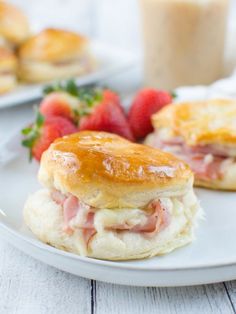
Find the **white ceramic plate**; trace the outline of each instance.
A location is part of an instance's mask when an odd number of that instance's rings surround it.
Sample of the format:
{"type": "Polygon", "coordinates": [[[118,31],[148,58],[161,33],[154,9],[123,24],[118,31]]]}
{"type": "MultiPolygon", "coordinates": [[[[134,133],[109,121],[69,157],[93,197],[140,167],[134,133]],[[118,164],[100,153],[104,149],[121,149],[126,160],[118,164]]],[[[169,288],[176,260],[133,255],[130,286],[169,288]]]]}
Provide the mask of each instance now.
{"type": "MultiPolygon", "coordinates": [[[[87,84],[94,83],[128,69],[138,63],[139,59],[132,54],[128,53],[128,52],[97,41],[91,41],[91,49],[93,53],[98,61],[98,65],[96,69],[91,73],[87,75],[82,76],[76,79],[77,84],[80,86],[87,84]]],[[[24,103],[33,100],[40,98],[42,95],[42,91],[44,84],[36,84],[32,85],[22,84],[12,91],[6,94],[0,96],[0,108],[8,107],[24,103]]]]}
{"type": "MultiPolygon", "coordinates": [[[[168,255],[140,261],[118,262],[103,261],[77,256],[51,247],[38,241],[24,225],[22,214],[23,204],[28,194],[40,188],[36,178],[38,165],[35,163],[29,164],[24,150],[20,156],[4,164],[0,162],[0,235],[19,249],[39,260],[73,274],[88,278],[120,284],[142,286],[172,286],[201,284],[236,279],[236,247],[235,243],[236,231],[236,193],[230,192],[218,192],[199,189],[196,191],[206,212],[206,219],[200,223],[197,233],[197,241],[168,255]]],[[[7,149],[11,149],[10,145],[7,149]]]]}

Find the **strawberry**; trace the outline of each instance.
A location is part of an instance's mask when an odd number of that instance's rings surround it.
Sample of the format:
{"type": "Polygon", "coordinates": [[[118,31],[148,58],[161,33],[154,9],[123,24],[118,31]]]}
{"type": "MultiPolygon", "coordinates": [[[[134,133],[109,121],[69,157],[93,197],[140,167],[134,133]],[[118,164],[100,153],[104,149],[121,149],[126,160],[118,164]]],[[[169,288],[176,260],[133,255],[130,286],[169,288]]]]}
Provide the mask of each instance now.
{"type": "Polygon", "coordinates": [[[132,103],[128,116],[128,120],[131,128],[136,139],[139,139],[144,137],[154,130],[151,123],[151,116],[158,111],[163,107],[168,104],[172,102],[172,98],[169,92],[156,90],[156,89],[147,88],[139,91],[135,97],[132,103]]]}
{"type": "Polygon", "coordinates": [[[90,114],[86,115],[80,119],[79,130],[87,130],[106,131],[111,133],[115,133],[124,137],[132,141],[134,140],[132,132],[129,126],[128,122],[120,105],[116,103],[104,101],[98,104],[92,109],[90,114]]]}
{"type": "Polygon", "coordinates": [[[40,161],[42,153],[46,150],[55,139],[63,136],[69,134],[77,132],[77,129],[72,122],[62,117],[57,116],[53,117],[45,117],[38,111],[36,122],[32,125],[22,130],[22,133],[25,137],[23,141],[22,140],[22,145],[30,149],[30,161],[33,156],[36,160],[40,161]]]}
{"type": "Polygon", "coordinates": [[[118,94],[113,91],[108,89],[104,89],[102,93],[102,100],[105,102],[111,102],[115,103],[120,106],[121,106],[120,99],[118,95],[118,94]]]}
{"type": "Polygon", "coordinates": [[[109,89],[104,89],[104,90],[92,87],[84,87],[78,88],[75,83],[76,82],[70,80],[70,81],[47,87],[45,92],[48,94],[42,102],[40,108],[41,113],[48,117],[53,116],[62,116],[73,121],[75,124],[79,125],[79,130],[95,130],[106,131],[118,134],[132,140],[134,139],[129,125],[125,116],[124,110],[121,104],[118,94],[109,89]],[[74,104],[74,98],[78,102],[74,104]]]}
{"type": "Polygon", "coordinates": [[[90,107],[92,107],[96,104],[102,102],[110,102],[115,103],[122,108],[118,94],[108,89],[104,89],[104,90],[92,87],[82,87],[78,88],[73,80],[69,80],[69,81],[48,86],[43,91],[47,94],[40,105],[40,112],[45,116],[61,116],[73,121],[73,122],[77,124],[79,120],[80,116],[85,114],[90,113],[90,107]]]}
{"type": "Polygon", "coordinates": [[[31,153],[34,158],[39,161],[40,161],[42,155],[45,150],[47,150],[47,149],[54,140],[60,137],[60,133],[59,130],[52,125],[48,124],[45,124],[41,131],[40,135],[38,137],[33,144],[31,149],[31,153]]]}
{"type": "Polygon", "coordinates": [[[40,105],[40,111],[45,117],[56,116],[60,116],[68,119],[72,121],[76,121],[77,115],[74,108],[77,108],[79,103],[78,99],[64,92],[54,92],[52,93],[47,95],[42,101],[40,105]]]}

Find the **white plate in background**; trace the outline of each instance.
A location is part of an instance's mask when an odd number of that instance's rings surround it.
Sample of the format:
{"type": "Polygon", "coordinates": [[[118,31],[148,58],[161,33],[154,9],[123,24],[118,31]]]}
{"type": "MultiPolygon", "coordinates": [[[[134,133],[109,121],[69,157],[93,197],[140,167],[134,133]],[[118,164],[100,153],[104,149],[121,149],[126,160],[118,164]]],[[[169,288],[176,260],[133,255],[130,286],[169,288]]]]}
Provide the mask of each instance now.
{"type": "Polygon", "coordinates": [[[206,213],[206,219],[200,222],[196,235],[196,241],[186,247],[178,249],[170,254],[160,257],[137,261],[115,262],[103,261],[79,256],[56,249],[37,240],[34,236],[24,225],[22,214],[23,205],[28,194],[38,189],[39,185],[36,177],[38,165],[35,163],[29,164],[26,152],[22,150],[18,157],[0,165],[0,235],[19,249],[31,256],[50,265],[79,276],[119,284],[141,286],[174,286],[203,284],[236,279],[236,192],[223,192],[200,189],[195,190],[206,213]]]}
{"type": "MultiPolygon", "coordinates": [[[[102,80],[129,69],[139,63],[139,58],[128,52],[104,43],[97,41],[91,41],[91,50],[98,62],[98,66],[94,71],[89,74],[81,76],[76,79],[77,84],[81,86],[86,84],[95,83],[102,80]]],[[[44,86],[51,83],[46,83],[44,84],[19,84],[14,90],[0,96],[0,109],[3,108],[18,105],[34,100],[39,99],[42,95],[42,91],[44,86]]]]}

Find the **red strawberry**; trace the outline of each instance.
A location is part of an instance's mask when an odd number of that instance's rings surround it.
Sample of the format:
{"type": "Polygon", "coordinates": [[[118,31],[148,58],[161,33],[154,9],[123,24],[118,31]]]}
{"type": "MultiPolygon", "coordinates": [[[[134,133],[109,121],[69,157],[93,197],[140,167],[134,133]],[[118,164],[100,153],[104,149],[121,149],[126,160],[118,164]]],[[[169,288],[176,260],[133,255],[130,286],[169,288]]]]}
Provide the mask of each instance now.
{"type": "Polygon", "coordinates": [[[38,113],[35,124],[29,127],[22,130],[23,135],[25,135],[25,139],[22,141],[22,145],[30,149],[30,160],[33,156],[38,162],[41,158],[42,153],[46,150],[55,139],[63,136],[69,134],[77,132],[77,128],[73,124],[73,123],[66,119],[62,117],[48,117],[44,118],[40,113],[38,113]]]}
{"type": "Polygon", "coordinates": [[[103,102],[94,107],[89,115],[82,117],[80,121],[79,130],[87,130],[106,131],[111,133],[115,133],[124,137],[132,141],[134,138],[126,118],[121,107],[118,104],[110,102],[103,102]]]}
{"type": "Polygon", "coordinates": [[[121,106],[120,102],[120,98],[119,98],[118,94],[113,91],[108,89],[104,89],[102,93],[102,98],[103,102],[111,102],[115,103],[120,106],[121,106]]]}
{"type": "Polygon", "coordinates": [[[59,131],[60,131],[60,136],[62,136],[74,133],[78,131],[77,127],[72,123],[66,119],[62,117],[47,117],[45,121],[45,125],[50,125],[52,126],[59,131]]]}
{"type": "Polygon", "coordinates": [[[78,88],[73,81],[67,83],[65,87],[61,86],[54,88],[56,89],[49,92],[42,101],[40,105],[40,111],[43,115],[47,117],[54,116],[61,116],[70,120],[77,124],[80,116],[90,112],[89,107],[92,107],[98,103],[103,102],[110,102],[114,103],[118,105],[122,108],[119,97],[116,93],[108,89],[101,90],[94,88],[78,88]]]}
{"type": "Polygon", "coordinates": [[[124,110],[120,102],[119,96],[111,90],[107,89],[102,90],[97,88],[84,87],[78,88],[74,81],[69,81],[62,84],[60,83],[55,86],[48,86],[45,92],[49,94],[43,101],[39,110],[46,116],[62,116],[68,119],[72,119],[73,123],[79,124],[79,130],[93,130],[113,132],[132,140],[134,139],[129,125],[125,116],[124,110]]]}
{"type": "Polygon", "coordinates": [[[72,96],[67,93],[63,92],[54,92],[52,93],[47,95],[42,101],[40,105],[40,111],[45,117],[56,116],[60,116],[68,119],[74,121],[76,120],[76,115],[74,109],[74,108],[78,107],[79,102],[77,98],[72,96]]]}
{"type": "Polygon", "coordinates": [[[42,155],[45,150],[47,150],[47,149],[54,140],[60,137],[60,133],[58,129],[53,126],[55,125],[45,124],[41,131],[41,133],[34,143],[31,150],[32,155],[36,160],[40,161],[42,155]]]}
{"type": "Polygon", "coordinates": [[[159,91],[155,89],[147,88],[139,91],[132,102],[128,117],[129,123],[134,135],[137,140],[144,137],[148,134],[154,130],[151,123],[151,116],[156,112],[166,105],[172,102],[172,97],[168,92],[164,91],[159,91]]]}

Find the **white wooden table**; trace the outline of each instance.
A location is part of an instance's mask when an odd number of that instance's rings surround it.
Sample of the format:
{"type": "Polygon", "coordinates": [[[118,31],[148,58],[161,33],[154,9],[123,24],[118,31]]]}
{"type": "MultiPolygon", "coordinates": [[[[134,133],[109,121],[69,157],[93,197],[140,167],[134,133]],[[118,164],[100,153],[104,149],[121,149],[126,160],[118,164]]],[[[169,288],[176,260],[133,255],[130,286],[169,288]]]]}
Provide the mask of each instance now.
{"type": "MultiPolygon", "coordinates": [[[[132,313],[136,314],[169,313],[199,314],[220,313],[225,314],[236,313],[236,281],[203,286],[174,288],[140,288],[120,286],[92,281],[71,275],[44,264],[27,256],[0,239],[0,314],[7,314],[78,314],[90,313],[99,314],[120,314],[132,313]]],[[[0,140],[32,118],[32,105],[23,105],[23,106],[0,110],[0,140]]],[[[135,90],[139,85],[139,76],[136,70],[123,75],[107,83],[126,94],[135,90]]]]}

